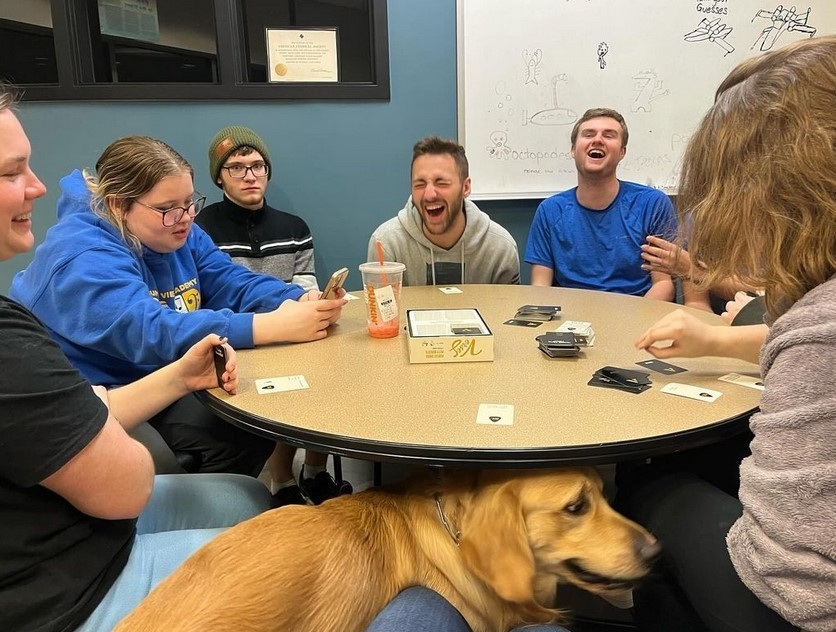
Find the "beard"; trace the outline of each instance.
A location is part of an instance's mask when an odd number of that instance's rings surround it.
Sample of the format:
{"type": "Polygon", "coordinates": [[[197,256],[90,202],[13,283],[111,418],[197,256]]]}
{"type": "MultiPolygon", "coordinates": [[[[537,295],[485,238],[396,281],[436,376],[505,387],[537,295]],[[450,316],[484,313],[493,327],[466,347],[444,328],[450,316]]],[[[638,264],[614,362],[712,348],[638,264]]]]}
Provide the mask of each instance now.
{"type": "Polygon", "coordinates": [[[464,199],[463,195],[457,195],[447,206],[446,211],[447,215],[443,222],[437,223],[428,223],[426,210],[422,207],[421,212],[423,227],[426,233],[437,235],[441,235],[447,232],[463,212],[463,205],[464,199]]]}

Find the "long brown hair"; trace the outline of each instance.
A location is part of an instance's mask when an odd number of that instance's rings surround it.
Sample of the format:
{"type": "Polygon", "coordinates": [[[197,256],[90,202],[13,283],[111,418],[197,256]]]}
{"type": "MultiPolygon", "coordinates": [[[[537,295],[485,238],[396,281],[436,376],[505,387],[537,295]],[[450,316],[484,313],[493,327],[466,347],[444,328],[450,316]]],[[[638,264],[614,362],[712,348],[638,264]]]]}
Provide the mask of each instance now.
{"type": "Polygon", "coordinates": [[[702,285],[708,287],[726,277],[737,276],[745,285],[765,288],[767,309],[776,318],[803,295],[836,274],[836,62],[836,35],[804,40],[745,61],[735,68],[718,88],[715,101],[691,139],[684,156],[679,195],[680,212],[691,215],[692,221],[683,224],[692,259],[705,264],[707,269],[702,285]]]}
{"type": "Polygon", "coordinates": [[[93,196],[93,211],[116,227],[127,243],[137,250],[141,250],[141,242],[128,230],[125,220],[125,215],[136,198],[141,197],[159,183],[163,178],[188,173],[193,177],[193,168],[177,151],[162,141],[146,136],[128,136],[116,140],[107,147],[97,161],[95,174],[84,171],[86,183],[93,196]]]}

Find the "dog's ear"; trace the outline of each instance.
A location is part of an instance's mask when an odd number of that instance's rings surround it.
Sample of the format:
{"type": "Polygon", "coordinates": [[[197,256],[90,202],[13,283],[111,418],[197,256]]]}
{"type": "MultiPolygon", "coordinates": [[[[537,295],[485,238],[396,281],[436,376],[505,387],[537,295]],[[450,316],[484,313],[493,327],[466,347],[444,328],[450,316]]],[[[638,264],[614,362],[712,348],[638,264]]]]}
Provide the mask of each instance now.
{"type": "Polygon", "coordinates": [[[520,498],[510,483],[499,486],[487,488],[474,496],[471,505],[465,509],[462,519],[460,549],[466,565],[479,577],[489,585],[505,600],[520,604],[533,602],[534,598],[535,563],[528,541],[520,498]]]}

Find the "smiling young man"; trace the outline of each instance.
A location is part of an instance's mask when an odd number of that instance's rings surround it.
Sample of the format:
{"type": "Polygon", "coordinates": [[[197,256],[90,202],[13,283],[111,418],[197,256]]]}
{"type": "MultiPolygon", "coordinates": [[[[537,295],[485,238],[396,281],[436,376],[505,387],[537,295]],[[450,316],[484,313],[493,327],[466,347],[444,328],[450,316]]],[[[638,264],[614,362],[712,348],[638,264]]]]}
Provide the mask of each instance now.
{"type": "Polygon", "coordinates": [[[223,200],[207,206],[196,221],[210,236],[216,244],[236,262],[256,272],[271,275],[309,290],[318,288],[315,272],[313,240],[308,225],[298,216],[272,208],[265,201],[267,185],[274,171],[266,144],[252,129],[239,126],[230,126],[220,130],[211,141],[208,151],[210,178],[224,192],[223,200]]]}
{"type": "Polygon", "coordinates": [[[641,247],[649,235],[674,235],[677,227],[676,215],[669,198],[662,192],[643,185],[619,180],[616,175],[617,166],[626,154],[628,133],[623,117],[616,111],[604,107],[587,110],[573,128],[571,135],[571,152],[575,161],[578,177],[578,187],[557,194],[543,201],[538,208],[530,230],[525,259],[531,266],[531,284],[536,285],[592,289],[641,296],[668,301],[674,299],[675,292],[672,277],[664,272],[642,271],[641,247]]]}
{"type": "Polygon", "coordinates": [[[415,143],[411,168],[411,195],[398,215],[379,226],[372,235],[368,247],[368,260],[373,261],[378,259],[376,242],[381,241],[386,259],[406,264],[403,285],[449,285],[469,283],[519,284],[519,255],[515,241],[508,231],[493,221],[468,198],[471,188],[467,159],[463,147],[456,142],[432,136],[415,143]]]}

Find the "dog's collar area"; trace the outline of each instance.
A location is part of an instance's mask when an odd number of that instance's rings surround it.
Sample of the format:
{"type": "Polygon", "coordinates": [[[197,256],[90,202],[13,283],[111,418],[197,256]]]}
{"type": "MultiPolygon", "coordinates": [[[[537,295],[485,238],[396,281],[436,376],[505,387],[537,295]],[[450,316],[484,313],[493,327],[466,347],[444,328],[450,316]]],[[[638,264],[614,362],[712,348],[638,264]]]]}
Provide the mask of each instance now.
{"type": "Polygon", "coordinates": [[[460,542],[461,532],[453,528],[444,513],[441,501],[441,495],[438,493],[434,493],[434,497],[440,521],[450,536],[454,543],[458,546],[460,542]]]}

